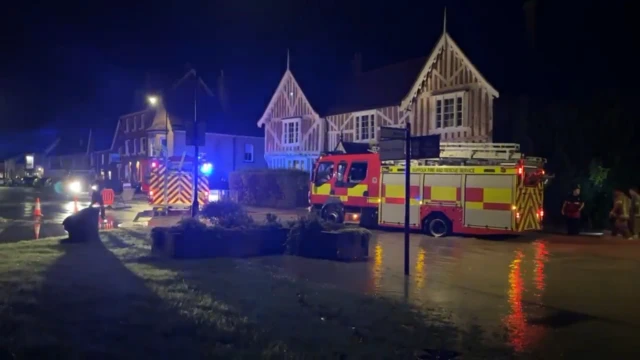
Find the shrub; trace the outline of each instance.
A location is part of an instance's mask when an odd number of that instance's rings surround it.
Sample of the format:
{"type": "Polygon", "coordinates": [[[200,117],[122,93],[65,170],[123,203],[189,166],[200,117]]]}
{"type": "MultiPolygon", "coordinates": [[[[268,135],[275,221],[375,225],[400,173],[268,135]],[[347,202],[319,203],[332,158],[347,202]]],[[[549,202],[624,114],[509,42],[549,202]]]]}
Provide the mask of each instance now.
{"type": "Polygon", "coordinates": [[[291,227],[286,244],[287,253],[294,255],[300,253],[302,247],[304,247],[304,242],[312,242],[321,241],[321,235],[323,231],[334,231],[346,229],[344,225],[325,221],[315,214],[309,214],[308,216],[300,217],[297,221],[290,223],[291,227]]]}
{"type": "Polygon", "coordinates": [[[271,213],[267,213],[265,217],[265,226],[272,228],[281,228],[283,227],[277,216],[277,215],[271,213]]]}
{"type": "Polygon", "coordinates": [[[209,219],[212,224],[228,228],[243,227],[251,226],[253,224],[253,220],[251,217],[241,205],[232,201],[225,200],[225,201],[212,202],[206,205],[201,211],[201,215],[209,219]]]}
{"type": "Polygon", "coordinates": [[[304,171],[293,169],[245,169],[240,171],[232,172],[229,177],[229,188],[237,194],[238,202],[244,205],[279,208],[291,208],[308,206],[309,173],[304,171]]]}

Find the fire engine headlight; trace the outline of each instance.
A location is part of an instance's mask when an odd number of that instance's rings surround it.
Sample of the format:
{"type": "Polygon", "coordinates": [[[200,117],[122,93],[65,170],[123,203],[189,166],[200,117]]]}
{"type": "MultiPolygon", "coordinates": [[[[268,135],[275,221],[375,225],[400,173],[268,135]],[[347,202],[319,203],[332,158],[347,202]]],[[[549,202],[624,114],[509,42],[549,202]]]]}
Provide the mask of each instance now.
{"type": "Polygon", "coordinates": [[[97,191],[98,189],[97,185],[92,185],[91,188],[93,191],[97,191]]]}
{"type": "Polygon", "coordinates": [[[81,191],[81,185],[80,181],[74,181],[68,184],[68,190],[72,193],[80,193],[81,191]]]}

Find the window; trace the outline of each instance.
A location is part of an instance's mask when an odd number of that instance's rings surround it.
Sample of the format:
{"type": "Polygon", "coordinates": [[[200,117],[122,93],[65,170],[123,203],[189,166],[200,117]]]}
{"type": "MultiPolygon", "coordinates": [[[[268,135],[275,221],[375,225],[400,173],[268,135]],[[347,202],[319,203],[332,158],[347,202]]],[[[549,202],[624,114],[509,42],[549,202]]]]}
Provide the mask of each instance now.
{"type": "Polygon", "coordinates": [[[334,162],[320,162],[317,167],[315,174],[314,183],[317,187],[331,180],[333,174],[334,166],[334,162]]]}
{"type": "Polygon", "coordinates": [[[254,160],[254,149],[253,144],[245,144],[244,149],[244,161],[247,162],[253,162],[254,160]]]}
{"type": "Polygon", "coordinates": [[[133,123],[132,130],[134,131],[138,129],[139,125],[139,121],[138,116],[134,116],[133,119],[133,123]]]}
{"type": "Polygon", "coordinates": [[[125,143],[125,154],[128,155],[130,154],[131,147],[130,140],[126,140],[125,143]]]}
{"type": "Polygon", "coordinates": [[[101,157],[101,165],[104,165],[105,164],[105,160],[106,154],[102,154],[101,157]]]}
{"type": "Polygon", "coordinates": [[[347,164],[345,161],[341,161],[338,165],[338,167],[336,177],[337,181],[341,181],[340,182],[344,181],[344,176],[346,172],[347,164]]]}
{"type": "Polygon", "coordinates": [[[358,183],[364,180],[366,177],[368,165],[366,162],[353,162],[349,171],[348,180],[349,183],[358,183]]]}
{"type": "Polygon", "coordinates": [[[375,139],[375,114],[369,114],[363,115],[355,116],[355,141],[367,141],[375,139]]]}
{"type": "Polygon", "coordinates": [[[131,154],[135,155],[138,154],[138,143],[135,138],[134,140],[133,138],[133,153],[131,154]]]}
{"type": "Polygon", "coordinates": [[[464,92],[457,92],[459,93],[448,94],[436,97],[435,104],[435,128],[461,127],[464,123],[463,119],[464,115],[464,92]]]}
{"type": "Polygon", "coordinates": [[[140,153],[146,153],[147,145],[147,139],[145,138],[141,138],[140,141],[140,153]]]}
{"type": "Polygon", "coordinates": [[[121,145],[118,149],[118,153],[120,156],[124,155],[123,148],[121,145]]]}
{"type": "Polygon", "coordinates": [[[141,115],[140,116],[140,121],[139,125],[140,125],[139,129],[143,130],[145,127],[145,115],[143,114],[141,115]]]}
{"type": "Polygon", "coordinates": [[[125,132],[129,132],[130,130],[130,123],[129,118],[121,120],[124,122],[125,132]]]}
{"type": "Polygon", "coordinates": [[[298,145],[299,141],[300,127],[300,119],[295,119],[291,120],[283,120],[283,139],[282,143],[285,145],[298,145]]]}

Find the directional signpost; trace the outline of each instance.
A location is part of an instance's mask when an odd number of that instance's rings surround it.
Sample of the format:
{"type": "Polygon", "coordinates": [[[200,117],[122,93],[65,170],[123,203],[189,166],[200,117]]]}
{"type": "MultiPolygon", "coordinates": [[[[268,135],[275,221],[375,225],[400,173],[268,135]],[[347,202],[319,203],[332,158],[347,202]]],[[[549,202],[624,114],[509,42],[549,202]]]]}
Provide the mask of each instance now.
{"type": "Polygon", "coordinates": [[[405,275],[409,275],[409,248],[410,226],[410,159],[440,158],[440,135],[434,135],[411,137],[411,132],[410,123],[407,123],[405,130],[401,128],[381,127],[380,131],[379,155],[381,161],[401,160],[405,159],[405,207],[404,230],[404,271],[405,275]]]}
{"type": "Polygon", "coordinates": [[[411,136],[410,123],[407,121],[405,129],[400,128],[380,127],[380,158],[382,161],[389,160],[401,160],[404,154],[405,164],[405,197],[404,236],[404,271],[405,275],[409,276],[409,249],[410,227],[410,170],[411,148],[411,136]]]}
{"type": "Polygon", "coordinates": [[[428,136],[411,137],[411,159],[419,159],[440,158],[440,135],[426,135],[428,136]]]}

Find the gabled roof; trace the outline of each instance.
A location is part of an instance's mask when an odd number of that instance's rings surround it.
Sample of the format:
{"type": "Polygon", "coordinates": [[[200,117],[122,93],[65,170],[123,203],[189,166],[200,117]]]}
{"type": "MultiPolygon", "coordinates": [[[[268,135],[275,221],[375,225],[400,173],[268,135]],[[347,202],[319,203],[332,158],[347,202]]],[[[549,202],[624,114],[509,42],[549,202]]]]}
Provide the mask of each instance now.
{"type": "Polygon", "coordinates": [[[439,53],[445,50],[449,46],[461,57],[464,63],[471,71],[481,84],[486,87],[490,94],[495,97],[499,96],[498,92],[483,76],[465,55],[457,44],[446,31],[444,31],[435,46],[427,60],[424,64],[419,74],[403,100],[400,106],[404,109],[408,107],[419,92],[425,79],[433,67],[437,59],[439,53]]]}
{"type": "Polygon", "coordinates": [[[401,102],[416,79],[427,59],[425,56],[398,63],[359,74],[345,80],[336,87],[336,97],[333,103],[323,115],[325,116],[397,105],[401,102]]]}
{"type": "Polygon", "coordinates": [[[257,127],[262,127],[269,116],[279,96],[283,90],[285,86],[288,79],[291,78],[296,87],[297,87],[301,90],[301,94],[303,101],[307,102],[310,106],[316,118],[320,116],[314,108],[312,104],[306,96],[304,91],[295,78],[289,68],[287,68],[279,84],[275,90],[270,101],[267,106],[263,114],[257,123],[257,127]]]}
{"type": "Polygon", "coordinates": [[[80,133],[69,130],[66,133],[59,137],[51,148],[47,155],[50,156],[59,156],[83,154],[88,154],[90,150],[90,144],[92,136],[92,131],[88,130],[83,134],[81,131],[80,133]]]}

